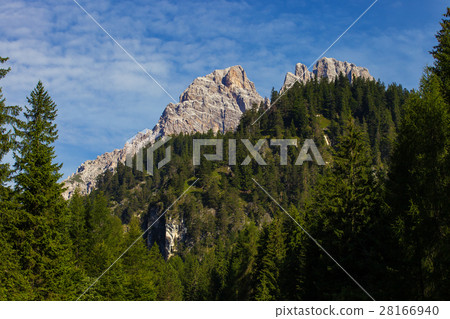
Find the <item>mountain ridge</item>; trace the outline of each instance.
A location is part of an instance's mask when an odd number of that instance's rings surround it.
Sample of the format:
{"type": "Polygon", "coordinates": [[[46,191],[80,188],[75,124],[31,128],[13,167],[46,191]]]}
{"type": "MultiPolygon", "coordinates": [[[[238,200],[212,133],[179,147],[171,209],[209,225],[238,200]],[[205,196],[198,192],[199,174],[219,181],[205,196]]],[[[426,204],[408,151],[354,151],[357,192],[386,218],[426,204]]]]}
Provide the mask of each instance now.
{"type": "Polygon", "coordinates": [[[287,72],[283,85],[280,92],[282,92],[291,87],[296,81],[304,83],[315,78],[326,78],[331,81],[338,77],[340,73],[344,74],[351,82],[354,77],[361,77],[366,79],[375,80],[373,76],[369,72],[367,68],[356,66],[355,64],[345,61],[341,61],[331,58],[323,57],[314,64],[313,71],[309,71],[306,65],[297,62],[295,69],[295,73],[287,72]]]}
{"type": "Polygon", "coordinates": [[[254,83],[249,80],[242,66],[237,65],[224,69],[216,70],[205,76],[196,78],[183,92],[180,96],[179,103],[169,103],[164,110],[159,120],[152,130],[147,129],[136,134],[134,138],[128,140],[122,149],[117,149],[100,155],[94,160],[88,160],[81,164],[76,171],[64,181],[66,190],[63,194],[64,199],[69,199],[77,187],[82,195],[89,194],[91,190],[95,188],[97,176],[108,170],[113,171],[117,166],[118,162],[125,162],[127,153],[135,154],[137,150],[163,136],[182,133],[193,133],[197,132],[204,133],[210,130],[223,132],[234,130],[237,126],[243,112],[265,101],[256,90],[254,83]]]}
{"type": "MultiPolygon", "coordinates": [[[[223,69],[215,70],[207,75],[197,78],[181,93],[178,104],[169,103],[164,110],[154,129],[147,129],[138,133],[132,138],[127,141],[122,149],[118,149],[99,155],[96,159],[83,162],[74,173],[64,180],[66,190],[63,194],[64,199],[69,199],[77,188],[82,195],[89,194],[96,186],[96,180],[98,176],[108,170],[113,172],[119,162],[125,163],[127,153],[135,154],[137,150],[163,136],[184,133],[204,133],[208,131],[219,132],[233,131],[238,125],[242,114],[256,104],[257,108],[261,103],[269,104],[268,99],[263,99],[257,91],[253,82],[249,80],[244,69],[239,64],[223,69]]],[[[281,92],[289,88],[297,81],[304,83],[316,77],[327,78],[331,81],[341,73],[350,78],[361,77],[374,80],[366,68],[356,66],[352,63],[339,61],[335,59],[325,57],[316,62],[312,72],[308,71],[307,67],[300,63],[296,64],[295,74],[287,72],[281,92]]]]}

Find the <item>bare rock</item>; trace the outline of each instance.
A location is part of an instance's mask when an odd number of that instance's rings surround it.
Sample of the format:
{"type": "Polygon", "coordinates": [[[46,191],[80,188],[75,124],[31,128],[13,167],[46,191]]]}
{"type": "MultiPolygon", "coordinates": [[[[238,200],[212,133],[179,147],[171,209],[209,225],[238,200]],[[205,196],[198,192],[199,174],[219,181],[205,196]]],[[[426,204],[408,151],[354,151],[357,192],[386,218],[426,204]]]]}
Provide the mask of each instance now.
{"type": "Polygon", "coordinates": [[[286,75],[285,80],[280,92],[283,92],[297,82],[304,83],[314,78],[326,78],[330,81],[333,81],[341,73],[348,77],[351,82],[354,77],[360,77],[372,80],[374,79],[367,69],[348,62],[339,61],[333,58],[328,58],[324,57],[317,61],[313,68],[313,71],[309,71],[305,65],[300,63],[296,64],[295,74],[288,72],[286,75]]]}

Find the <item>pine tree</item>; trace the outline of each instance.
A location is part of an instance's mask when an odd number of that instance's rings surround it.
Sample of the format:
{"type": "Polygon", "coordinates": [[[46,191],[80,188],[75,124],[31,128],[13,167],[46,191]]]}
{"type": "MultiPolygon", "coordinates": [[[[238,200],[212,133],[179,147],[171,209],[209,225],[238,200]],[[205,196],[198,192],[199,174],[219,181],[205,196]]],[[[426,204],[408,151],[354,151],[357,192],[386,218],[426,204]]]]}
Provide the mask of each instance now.
{"type": "Polygon", "coordinates": [[[251,295],[253,294],[252,277],[254,270],[257,251],[258,235],[257,228],[252,222],[239,232],[238,237],[231,254],[230,259],[227,282],[225,290],[226,291],[225,295],[227,300],[249,300],[251,295]]]}
{"type": "Polygon", "coordinates": [[[190,253],[186,256],[184,270],[182,278],[184,287],[184,299],[192,301],[197,300],[208,300],[210,296],[209,296],[208,292],[210,284],[209,270],[203,259],[200,263],[198,256],[190,253]]]}
{"type": "Polygon", "coordinates": [[[430,69],[441,79],[443,92],[447,103],[450,104],[450,7],[448,7],[447,11],[444,15],[445,18],[440,22],[441,30],[437,33],[436,38],[438,41],[438,43],[431,52],[435,60],[434,66],[430,69]]]}
{"type": "Polygon", "coordinates": [[[23,213],[20,229],[23,231],[25,240],[21,243],[20,252],[21,263],[34,290],[36,299],[72,299],[77,293],[78,285],[81,280],[81,274],[74,265],[69,236],[64,232],[65,226],[66,203],[61,195],[63,190],[58,180],[62,176],[59,172],[61,165],[54,162],[55,154],[53,145],[58,136],[55,121],[57,111],[56,106],[40,81],[28,99],[25,115],[26,121],[20,125],[18,132],[21,139],[19,143],[18,151],[14,155],[18,173],[15,179],[18,197],[23,213]]]}
{"type": "MultiPolygon", "coordinates": [[[[8,163],[2,163],[3,158],[13,149],[15,141],[14,140],[14,136],[10,127],[12,125],[13,127],[20,123],[18,116],[21,109],[17,106],[6,106],[1,87],[0,88],[0,200],[7,200],[10,194],[10,188],[5,185],[11,180],[11,169],[8,163]]],[[[11,69],[0,69],[0,79],[4,78],[11,69]]],[[[4,63],[9,59],[0,57],[0,63],[4,63]]]]}
{"type": "Polygon", "coordinates": [[[169,261],[165,262],[161,254],[157,245],[154,245],[150,251],[150,258],[154,264],[158,265],[159,264],[163,266],[159,267],[160,271],[155,271],[156,282],[157,292],[157,300],[168,301],[178,301],[183,300],[183,288],[182,281],[179,277],[183,275],[183,271],[178,268],[174,265],[178,256],[174,256],[169,259],[169,261]]]}
{"type": "MultiPolygon", "coordinates": [[[[123,234],[122,223],[118,217],[112,215],[107,205],[108,201],[102,192],[95,192],[90,199],[91,201],[87,208],[87,251],[82,257],[85,271],[89,277],[83,288],[85,289],[101,275],[120,255],[126,248],[123,242],[123,234]]],[[[84,295],[82,300],[124,300],[126,297],[124,285],[125,274],[123,268],[123,260],[119,259],[109,271],[84,295]]]]}
{"type": "MultiPolygon", "coordinates": [[[[306,256],[305,254],[310,244],[314,245],[300,227],[289,218],[287,218],[284,224],[284,228],[288,235],[286,238],[286,257],[280,270],[280,283],[282,299],[287,300],[301,300],[308,292],[305,288],[306,277],[305,276],[307,271],[305,261],[306,263],[306,256]]],[[[302,217],[297,209],[292,205],[288,211],[289,215],[305,228],[307,228],[306,222],[302,217]]]]}
{"type": "Polygon", "coordinates": [[[280,282],[280,270],[285,257],[286,251],[284,243],[284,235],[282,231],[282,223],[277,217],[265,230],[261,238],[257,260],[256,280],[255,289],[255,300],[277,300],[281,297],[280,282]]]}
{"type": "Polygon", "coordinates": [[[89,251],[87,247],[88,238],[87,225],[87,213],[86,204],[83,198],[80,194],[78,190],[76,190],[70,199],[68,213],[66,218],[67,228],[67,232],[69,235],[73,244],[74,256],[78,265],[83,266],[82,258],[87,254],[89,254],[89,251]]]}
{"type": "Polygon", "coordinates": [[[406,284],[403,290],[403,299],[447,299],[449,295],[448,286],[450,282],[450,273],[448,269],[450,251],[449,210],[450,178],[448,173],[450,169],[450,42],[450,8],[448,8],[441,23],[441,29],[436,36],[438,44],[431,53],[435,59],[434,66],[426,71],[422,78],[419,91],[411,95],[405,106],[397,140],[392,158],[388,184],[388,201],[396,221],[394,225],[401,248],[401,257],[404,262],[398,264],[399,272],[406,284]]]}
{"type": "MultiPolygon", "coordinates": [[[[6,106],[1,87],[0,88],[0,248],[0,300],[18,300],[30,298],[30,287],[23,275],[20,265],[20,261],[17,255],[17,247],[15,243],[20,235],[19,224],[17,218],[19,208],[11,188],[7,183],[11,181],[12,175],[12,170],[9,163],[3,163],[3,158],[11,151],[15,149],[15,138],[11,128],[16,128],[20,121],[17,117],[21,109],[17,106],[6,106]]],[[[0,80],[11,70],[9,69],[0,69],[0,80]]],[[[5,63],[9,58],[0,58],[0,63],[5,63]]]]}
{"type": "MultiPolygon", "coordinates": [[[[375,277],[379,270],[379,256],[380,250],[372,235],[380,221],[379,213],[380,193],[375,173],[372,168],[372,160],[367,135],[351,120],[347,125],[335,151],[332,166],[320,180],[307,213],[309,231],[312,236],[320,241],[322,246],[351,274],[364,286],[374,289],[375,277]]],[[[306,287],[315,287],[316,291],[311,291],[308,298],[329,299],[367,299],[367,297],[338,266],[315,245],[310,245],[310,251],[306,252],[308,257],[305,276],[307,280],[306,287]]]]}
{"type": "Polygon", "coordinates": [[[442,93],[442,83],[439,77],[428,73],[423,77],[420,92],[411,96],[406,105],[390,169],[388,188],[388,200],[397,219],[395,225],[403,250],[404,258],[407,262],[401,273],[405,276],[405,280],[410,286],[403,298],[421,299],[436,298],[441,298],[449,295],[444,287],[449,283],[449,275],[448,268],[443,265],[449,262],[448,255],[450,240],[450,233],[447,226],[450,221],[448,213],[450,205],[448,195],[450,191],[450,179],[448,174],[450,166],[449,145],[450,120],[449,113],[449,107],[442,93]]]}
{"type": "Polygon", "coordinates": [[[223,241],[219,241],[215,248],[214,254],[214,259],[215,263],[211,275],[211,294],[214,300],[222,300],[224,297],[224,292],[226,285],[226,279],[228,274],[228,270],[229,262],[227,258],[227,255],[225,243],[223,241]]]}
{"type": "Polygon", "coordinates": [[[128,247],[134,243],[134,244],[123,257],[122,263],[125,274],[124,286],[125,294],[124,300],[155,300],[157,297],[157,291],[155,286],[156,280],[155,272],[159,270],[155,266],[159,260],[152,260],[143,238],[141,238],[135,243],[138,238],[142,236],[142,231],[140,228],[139,218],[133,216],[128,226],[128,231],[125,237],[125,247],[128,247]]]}

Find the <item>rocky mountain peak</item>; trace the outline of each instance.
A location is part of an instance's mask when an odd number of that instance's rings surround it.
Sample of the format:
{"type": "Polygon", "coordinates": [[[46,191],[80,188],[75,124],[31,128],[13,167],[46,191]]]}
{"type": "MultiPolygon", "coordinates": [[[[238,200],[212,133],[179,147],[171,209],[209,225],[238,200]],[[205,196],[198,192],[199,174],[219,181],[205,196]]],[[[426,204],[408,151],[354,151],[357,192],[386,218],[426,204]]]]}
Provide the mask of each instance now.
{"type": "Polygon", "coordinates": [[[334,80],[341,73],[348,77],[351,82],[354,77],[361,77],[367,79],[375,79],[370,74],[367,68],[357,66],[352,63],[340,61],[332,58],[323,57],[314,64],[313,71],[309,71],[306,65],[297,62],[295,69],[295,74],[288,72],[286,75],[284,83],[281,92],[291,87],[296,82],[304,83],[315,77],[320,78],[326,78],[330,81],[334,80]]]}
{"type": "Polygon", "coordinates": [[[205,76],[196,78],[180,96],[180,102],[175,104],[169,102],[155,127],[151,130],[146,130],[137,134],[134,138],[128,141],[122,149],[118,149],[98,156],[97,159],[84,162],[73,175],[64,181],[67,189],[63,195],[67,200],[78,187],[81,194],[88,194],[96,185],[97,176],[108,170],[114,171],[118,162],[125,162],[127,153],[134,154],[137,150],[154,141],[161,136],[185,133],[206,132],[210,130],[223,132],[234,130],[237,126],[244,111],[250,109],[255,105],[259,106],[264,100],[256,91],[254,83],[248,79],[243,68],[239,65],[220,70],[216,70],[205,76]]]}
{"type": "Polygon", "coordinates": [[[220,70],[216,70],[209,74],[195,79],[182,94],[180,97],[180,103],[191,100],[191,101],[202,99],[204,94],[219,93],[225,93],[229,92],[236,93],[244,93],[240,90],[245,90],[250,92],[253,94],[258,94],[253,83],[248,79],[244,70],[240,65],[239,65],[220,70]]]}
{"type": "Polygon", "coordinates": [[[222,83],[227,87],[231,89],[235,87],[246,90],[255,91],[256,91],[253,82],[249,81],[244,70],[241,66],[234,66],[228,69],[228,71],[223,79],[222,83]]]}
{"type": "Polygon", "coordinates": [[[369,72],[367,68],[359,67],[352,63],[347,62],[339,61],[333,58],[328,58],[324,57],[317,62],[314,67],[313,72],[317,77],[325,77],[331,80],[337,77],[341,72],[348,77],[350,81],[355,77],[361,77],[367,79],[373,79],[369,72]]]}

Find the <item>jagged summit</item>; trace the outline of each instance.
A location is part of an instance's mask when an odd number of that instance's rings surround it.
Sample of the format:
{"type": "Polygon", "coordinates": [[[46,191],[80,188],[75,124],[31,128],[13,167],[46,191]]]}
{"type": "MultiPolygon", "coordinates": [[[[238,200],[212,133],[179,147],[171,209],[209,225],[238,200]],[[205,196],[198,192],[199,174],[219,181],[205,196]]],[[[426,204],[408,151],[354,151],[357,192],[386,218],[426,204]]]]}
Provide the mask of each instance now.
{"type": "Polygon", "coordinates": [[[339,61],[333,58],[323,57],[315,63],[312,72],[308,70],[307,66],[301,63],[297,63],[295,69],[295,74],[288,72],[286,75],[284,83],[281,92],[291,87],[296,81],[304,83],[315,77],[322,78],[328,78],[329,80],[333,80],[341,73],[348,77],[350,81],[355,77],[361,77],[367,79],[375,79],[370,74],[367,68],[356,66],[355,64],[347,62],[339,61]]]}
{"type": "Polygon", "coordinates": [[[119,162],[125,162],[127,153],[134,153],[139,149],[154,141],[161,136],[184,133],[206,132],[210,130],[223,132],[234,130],[238,125],[243,112],[264,101],[255,88],[254,83],[249,80],[243,68],[239,65],[220,70],[216,70],[205,76],[196,78],[180,96],[180,102],[175,104],[169,102],[154,129],[141,131],[133,138],[127,141],[124,147],[98,156],[95,160],[89,160],[80,165],[77,171],[64,181],[66,189],[63,195],[66,199],[70,198],[77,187],[81,194],[88,194],[96,185],[96,177],[107,170],[114,170],[119,162]]]}
{"type": "Polygon", "coordinates": [[[253,82],[248,79],[244,70],[241,66],[233,66],[222,70],[217,70],[203,77],[196,78],[180,96],[180,103],[175,104],[171,103],[167,106],[157,124],[153,130],[163,131],[166,135],[181,133],[205,132],[211,129],[215,132],[219,131],[223,132],[233,130],[237,127],[242,113],[250,108],[255,104],[259,105],[263,100],[256,90],[253,82]]]}

